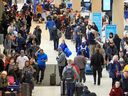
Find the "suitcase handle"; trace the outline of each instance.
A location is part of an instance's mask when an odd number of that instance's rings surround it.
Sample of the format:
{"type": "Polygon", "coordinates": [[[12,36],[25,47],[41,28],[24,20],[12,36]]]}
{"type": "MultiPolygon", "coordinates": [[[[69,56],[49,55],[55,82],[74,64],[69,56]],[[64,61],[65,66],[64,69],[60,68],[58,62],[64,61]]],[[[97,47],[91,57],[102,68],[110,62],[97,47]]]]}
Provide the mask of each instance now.
{"type": "Polygon", "coordinates": [[[54,67],[54,74],[56,74],[56,64],[54,67]]]}

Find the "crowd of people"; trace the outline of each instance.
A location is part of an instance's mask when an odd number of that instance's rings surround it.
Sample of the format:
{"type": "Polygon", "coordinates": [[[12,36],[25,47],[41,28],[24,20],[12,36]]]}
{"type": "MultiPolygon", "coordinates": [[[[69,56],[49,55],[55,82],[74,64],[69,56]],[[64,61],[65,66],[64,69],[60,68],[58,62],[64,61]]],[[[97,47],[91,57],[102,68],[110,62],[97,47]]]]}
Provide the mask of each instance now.
{"type": "MultiPolygon", "coordinates": [[[[0,89],[4,93],[7,89],[7,88],[11,83],[8,82],[8,76],[13,76],[14,80],[13,84],[17,84],[28,83],[31,89],[30,94],[34,88],[34,81],[36,81],[36,84],[42,84],[46,67],[46,62],[48,61],[48,57],[44,50],[40,48],[41,40],[41,34],[43,30],[37,25],[33,32],[29,32],[32,24],[32,20],[37,19],[41,24],[43,20],[46,24],[46,31],[48,28],[50,41],[53,41],[54,45],[54,51],[58,51],[58,55],[56,59],[59,71],[60,81],[66,81],[67,89],[67,96],[73,96],[76,82],[84,83],[86,82],[85,71],[87,60],[91,60],[90,67],[92,68],[93,72],[94,81],[94,85],[101,85],[102,71],[105,66],[109,74],[109,77],[112,78],[112,88],[109,95],[112,96],[127,96],[128,94],[128,53],[128,38],[125,33],[124,38],[119,38],[118,34],[109,33],[109,37],[103,45],[101,45],[99,37],[100,36],[98,28],[95,23],[91,23],[85,18],[80,15],[80,12],[70,9],[66,8],[63,3],[58,7],[52,5],[51,6],[49,2],[45,2],[43,6],[39,3],[36,8],[36,14],[33,11],[32,3],[24,4],[20,12],[16,10],[18,9],[16,4],[11,6],[5,5],[5,9],[3,12],[2,18],[0,24],[0,29],[1,34],[4,34],[4,39],[3,43],[4,47],[4,51],[0,53],[0,74],[1,72],[0,79],[0,89]],[[70,49],[64,40],[59,46],[59,40],[64,34],[65,39],[69,39],[75,43],[75,49],[77,56],[72,60],[66,60],[72,53],[70,49]],[[98,71],[98,81],[95,79],[98,71]],[[41,77],[39,75],[41,71],[41,77]]],[[[90,96],[97,96],[95,95],[87,95],[90,96]]],[[[87,96],[86,94],[81,96],[87,96]]]]}

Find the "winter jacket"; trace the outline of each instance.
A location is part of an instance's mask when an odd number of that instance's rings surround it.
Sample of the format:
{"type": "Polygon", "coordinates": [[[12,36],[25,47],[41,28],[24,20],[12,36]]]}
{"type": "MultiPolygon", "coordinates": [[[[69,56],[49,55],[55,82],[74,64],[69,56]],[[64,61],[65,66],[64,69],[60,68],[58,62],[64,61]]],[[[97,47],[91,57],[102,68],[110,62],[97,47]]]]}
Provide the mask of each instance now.
{"type": "Polygon", "coordinates": [[[108,66],[109,74],[110,78],[116,78],[117,76],[117,72],[121,73],[120,72],[121,70],[121,66],[119,62],[115,62],[111,61],[111,62],[108,66]]]}
{"type": "Polygon", "coordinates": [[[66,64],[66,55],[64,54],[65,53],[61,51],[58,55],[58,57],[56,59],[58,63],[58,66],[65,66],[66,64]]]}
{"type": "Polygon", "coordinates": [[[128,78],[125,78],[123,74],[122,77],[121,82],[121,86],[123,90],[123,92],[128,92],[128,78]]]}
{"type": "Polygon", "coordinates": [[[103,64],[104,66],[104,60],[103,55],[98,52],[96,53],[93,55],[92,54],[91,61],[91,65],[89,66],[93,66],[94,69],[98,70],[100,67],[101,69],[103,64]]]}
{"type": "Polygon", "coordinates": [[[112,47],[109,46],[106,51],[106,54],[109,59],[110,60],[111,60],[113,56],[118,54],[118,51],[116,46],[112,47]]]}
{"type": "Polygon", "coordinates": [[[123,91],[121,87],[117,88],[113,87],[110,92],[109,95],[110,96],[123,96],[123,91]]]}
{"type": "Polygon", "coordinates": [[[78,57],[77,55],[74,59],[74,64],[76,64],[79,68],[80,70],[85,68],[86,62],[86,58],[84,56],[80,55],[78,57]]]}
{"type": "Polygon", "coordinates": [[[54,29],[54,26],[56,26],[55,22],[53,20],[49,20],[48,22],[47,20],[46,26],[46,30],[47,28],[50,29],[54,29]]]}

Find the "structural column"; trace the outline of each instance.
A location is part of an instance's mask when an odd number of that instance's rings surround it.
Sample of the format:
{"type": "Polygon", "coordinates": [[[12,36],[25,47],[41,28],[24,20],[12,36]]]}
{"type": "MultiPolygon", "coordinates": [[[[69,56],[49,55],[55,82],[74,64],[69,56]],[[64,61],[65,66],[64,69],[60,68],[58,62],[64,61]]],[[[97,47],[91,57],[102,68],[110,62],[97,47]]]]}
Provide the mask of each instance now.
{"type": "Polygon", "coordinates": [[[72,3],[72,7],[74,11],[80,11],[81,9],[81,0],[71,0],[72,3]]]}
{"type": "Polygon", "coordinates": [[[113,0],[113,8],[112,15],[113,15],[112,19],[112,23],[116,25],[117,25],[117,29],[118,35],[122,38],[123,37],[124,27],[124,0],[113,0]]]}
{"type": "Polygon", "coordinates": [[[54,0],[54,2],[55,6],[59,7],[59,6],[62,2],[62,0],[54,0]]]}
{"type": "Polygon", "coordinates": [[[101,12],[102,10],[101,11],[102,5],[102,0],[92,0],[92,12],[101,12]]]}

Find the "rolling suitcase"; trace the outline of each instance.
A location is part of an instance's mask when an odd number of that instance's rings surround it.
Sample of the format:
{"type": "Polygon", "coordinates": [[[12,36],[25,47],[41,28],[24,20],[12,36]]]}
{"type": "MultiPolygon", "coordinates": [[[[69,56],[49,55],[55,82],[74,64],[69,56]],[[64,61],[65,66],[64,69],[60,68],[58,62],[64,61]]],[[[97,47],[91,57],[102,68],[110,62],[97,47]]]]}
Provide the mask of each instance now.
{"type": "Polygon", "coordinates": [[[75,87],[75,96],[82,96],[83,92],[83,90],[84,86],[82,84],[78,83],[77,83],[75,87]]]}
{"type": "Polygon", "coordinates": [[[21,85],[21,96],[31,96],[30,89],[30,85],[28,83],[24,83],[22,84],[21,85]]]}
{"type": "Polygon", "coordinates": [[[50,76],[50,84],[51,86],[55,86],[56,84],[56,64],[54,67],[54,74],[53,72],[50,76]]]}

